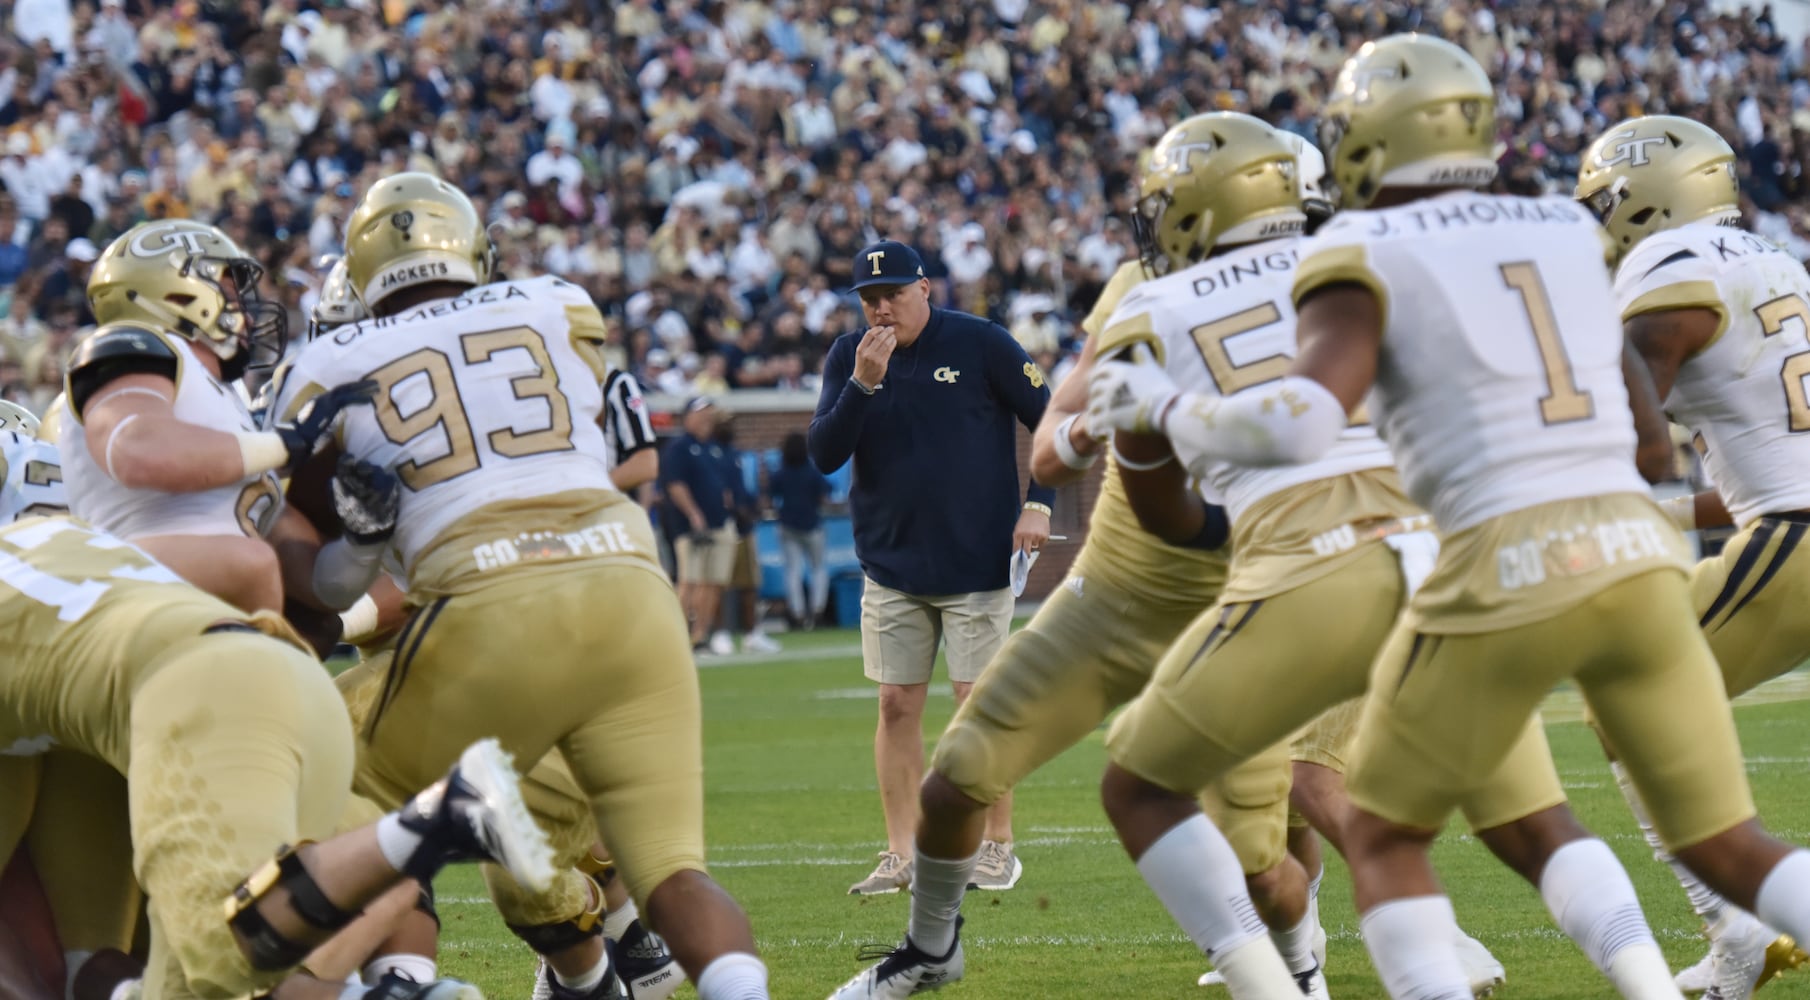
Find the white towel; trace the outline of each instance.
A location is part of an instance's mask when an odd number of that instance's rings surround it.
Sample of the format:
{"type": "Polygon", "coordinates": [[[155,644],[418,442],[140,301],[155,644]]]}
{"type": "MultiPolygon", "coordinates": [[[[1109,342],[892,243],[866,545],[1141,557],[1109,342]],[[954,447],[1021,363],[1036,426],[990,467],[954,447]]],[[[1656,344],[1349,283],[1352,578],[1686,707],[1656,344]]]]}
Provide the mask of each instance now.
{"type": "Polygon", "coordinates": [[[1039,550],[1027,551],[1022,548],[1014,551],[1009,563],[1009,574],[1011,591],[1014,597],[1020,597],[1024,592],[1030,571],[1040,554],[1039,550]]]}
{"type": "Polygon", "coordinates": [[[1385,536],[1384,541],[1396,553],[1403,575],[1408,598],[1412,598],[1433,570],[1439,551],[1439,543],[1437,535],[1429,531],[1414,531],[1385,536]]]}

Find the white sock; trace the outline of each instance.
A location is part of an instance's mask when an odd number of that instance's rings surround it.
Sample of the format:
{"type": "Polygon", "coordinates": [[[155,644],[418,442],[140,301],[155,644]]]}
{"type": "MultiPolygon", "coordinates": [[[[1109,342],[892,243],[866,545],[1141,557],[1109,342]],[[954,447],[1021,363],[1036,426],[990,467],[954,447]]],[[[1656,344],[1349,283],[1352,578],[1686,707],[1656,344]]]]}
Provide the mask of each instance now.
{"type": "Polygon", "coordinates": [[[403,827],[397,813],[389,813],[381,818],[375,826],[380,850],[388,864],[400,874],[423,840],[421,835],[403,827]]]}
{"type": "Polygon", "coordinates": [[[932,858],[920,853],[915,857],[911,890],[908,936],[917,947],[934,957],[948,954],[955,940],[955,921],[978,858],[977,852],[967,858],[956,860],[932,858]]]}
{"type": "Polygon", "coordinates": [[[386,974],[393,971],[416,983],[432,983],[437,977],[437,964],[434,958],[410,953],[396,953],[376,957],[362,968],[362,981],[373,986],[386,974]]]}
{"type": "Polygon", "coordinates": [[[1218,966],[1220,952],[1235,948],[1255,938],[1267,936],[1267,930],[1248,895],[1241,866],[1231,846],[1205,816],[1197,814],[1172,828],[1155,841],[1136,863],[1137,870],[1187,936],[1218,966]]]}
{"type": "Polygon", "coordinates": [[[1361,915],[1361,933],[1376,970],[1393,1000],[1471,1000],[1472,994],[1456,950],[1456,937],[1460,933],[1450,901],[1445,896],[1422,896],[1392,900],[1373,907],[1361,915]]]}
{"type": "Polygon", "coordinates": [[[1668,865],[1685,891],[1693,910],[1712,928],[1720,926],[1724,911],[1729,905],[1725,899],[1705,885],[1667,850],[1657,832],[1627,770],[1618,760],[1609,764],[1619,787],[1656,859],[1668,865]]]}
{"type": "Polygon", "coordinates": [[[720,956],[710,963],[697,978],[696,984],[699,1000],[768,1000],[767,981],[767,968],[758,957],[746,953],[731,953],[720,956]]]}
{"type": "Polygon", "coordinates": [[[602,950],[599,960],[592,968],[578,976],[568,977],[553,970],[553,977],[559,985],[580,993],[587,992],[595,988],[603,979],[609,968],[608,948],[602,950]]]}
{"type": "Polygon", "coordinates": [[[1629,877],[1609,847],[1601,839],[1587,838],[1566,843],[1549,858],[1540,879],[1540,892],[1557,925],[1614,984],[1624,997],[1671,996],[1677,994],[1669,968],[1648,926],[1629,877]]]}
{"type": "Polygon", "coordinates": [[[638,910],[633,900],[629,900],[620,907],[605,913],[602,923],[605,937],[613,943],[618,943],[634,921],[638,918],[638,910]]]}
{"type": "Polygon", "coordinates": [[[1797,849],[1788,854],[1767,874],[1756,896],[1755,915],[1766,924],[1794,937],[1801,942],[1810,941],[1810,851],[1797,849]]]}
{"type": "Polygon", "coordinates": [[[1312,949],[1314,934],[1317,924],[1315,909],[1310,901],[1307,911],[1301,920],[1293,927],[1284,931],[1271,930],[1270,936],[1291,972],[1297,975],[1313,971],[1318,963],[1312,949]]]}

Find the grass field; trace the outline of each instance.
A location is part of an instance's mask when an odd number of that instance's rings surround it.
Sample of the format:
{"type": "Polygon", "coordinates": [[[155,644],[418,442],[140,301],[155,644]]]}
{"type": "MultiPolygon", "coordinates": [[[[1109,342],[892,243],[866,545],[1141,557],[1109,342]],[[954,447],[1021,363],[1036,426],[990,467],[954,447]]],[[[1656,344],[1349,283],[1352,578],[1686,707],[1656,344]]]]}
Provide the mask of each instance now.
{"type": "MultiPolygon", "coordinates": [[[[872,768],[873,688],[862,678],[853,632],[827,632],[786,638],[787,654],[708,666],[703,670],[710,860],[714,873],[750,911],[777,998],[821,998],[860,968],[853,956],[861,944],[898,941],[906,922],[908,897],[850,898],[845,889],[869,870],[884,841],[872,768]]],[[[1026,874],[1013,892],[970,895],[966,908],[967,981],[938,994],[952,998],[1203,998],[1227,995],[1194,986],[1204,962],[1170,922],[1120,849],[1098,806],[1097,785],[1105,757],[1099,731],[1020,786],[1015,831],[1026,874]]],[[[1552,926],[1536,893],[1493,861],[1481,845],[1454,829],[1439,842],[1435,858],[1465,927],[1494,951],[1509,971],[1504,997],[1546,1000],[1613,997],[1611,989],[1552,926]]],[[[1547,712],[1552,746],[1580,817],[1614,847],[1634,877],[1650,919],[1675,968],[1701,955],[1697,924],[1668,870],[1651,861],[1587,730],[1579,721],[1576,700],[1560,694],[1547,712]]],[[[1799,672],[1746,698],[1736,712],[1757,797],[1771,828],[1798,843],[1810,843],[1810,702],[1810,679],[1799,672]]],[[[503,929],[471,869],[450,871],[439,883],[444,973],[477,982],[491,998],[524,998],[530,987],[532,956],[503,929]]],[[[1331,942],[1327,969],[1332,995],[1343,1000],[1383,998],[1357,936],[1347,874],[1333,857],[1322,897],[1322,915],[1331,942]]],[[[1765,988],[1762,999],[1810,998],[1810,975],[1800,973],[1765,988]]],[[[946,720],[951,707],[945,688],[926,718],[927,746],[946,720]]]]}

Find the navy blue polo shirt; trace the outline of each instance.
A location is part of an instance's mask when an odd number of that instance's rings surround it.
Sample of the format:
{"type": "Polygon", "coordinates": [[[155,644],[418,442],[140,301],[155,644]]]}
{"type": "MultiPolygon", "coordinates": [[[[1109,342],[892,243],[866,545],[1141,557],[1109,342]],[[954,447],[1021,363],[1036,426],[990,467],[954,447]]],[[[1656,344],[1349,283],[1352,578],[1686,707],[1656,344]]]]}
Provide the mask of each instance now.
{"type": "Polygon", "coordinates": [[[910,346],[894,349],[882,387],[871,397],[849,382],[862,331],[845,334],[832,345],[824,364],[822,394],[807,436],[812,460],[826,475],[854,460],[850,504],[857,555],[868,577],[886,587],[920,596],[970,593],[1007,587],[1013,532],[1025,500],[1051,503],[1053,490],[1033,484],[1026,495],[1019,492],[1015,422],[1034,430],[1051,396],[1042,373],[1005,329],[978,316],[933,308],[926,329],[910,346]]]}
{"type": "MultiPolygon", "coordinates": [[[[701,441],[689,434],[682,434],[668,445],[660,461],[660,482],[663,487],[675,481],[686,484],[708,527],[713,530],[722,527],[731,516],[724,494],[731,489],[724,449],[714,442],[701,441]]],[[[689,532],[689,527],[676,505],[672,505],[681,533],[689,532]]]]}

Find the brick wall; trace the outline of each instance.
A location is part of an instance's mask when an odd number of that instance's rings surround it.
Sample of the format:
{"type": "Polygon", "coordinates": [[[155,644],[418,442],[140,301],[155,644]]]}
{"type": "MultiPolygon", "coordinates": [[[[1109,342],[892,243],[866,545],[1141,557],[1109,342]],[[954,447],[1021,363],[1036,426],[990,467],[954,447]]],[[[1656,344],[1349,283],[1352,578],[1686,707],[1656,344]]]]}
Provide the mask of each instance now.
{"type": "MultiPolygon", "coordinates": [[[[736,444],[742,449],[761,450],[778,447],[789,432],[806,430],[816,403],[815,393],[753,391],[732,394],[723,401],[726,408],[735,414],[736,444]]],[[[1065,542],[1051,542],[1033,569],[1024,597],[1040,600],[1059,584],[1084,540],[1087,520],[1098,492],[1104,464],[1097,464],[1082,482],[1059,489],[1052,522],[1052,534],[1068,536],[1065,542]]],[[[656,395],[648,400],[656,428],[662,435],[677,431],[677,413],[684,400],[656,395]]],[[[1018,459],[1021,484],[1029,481],[1030,433],[1020,428],[1018,436],[1018,459]]]]}

